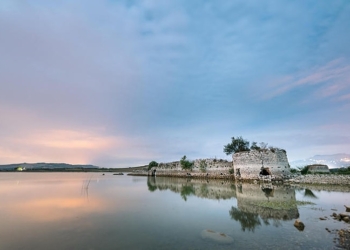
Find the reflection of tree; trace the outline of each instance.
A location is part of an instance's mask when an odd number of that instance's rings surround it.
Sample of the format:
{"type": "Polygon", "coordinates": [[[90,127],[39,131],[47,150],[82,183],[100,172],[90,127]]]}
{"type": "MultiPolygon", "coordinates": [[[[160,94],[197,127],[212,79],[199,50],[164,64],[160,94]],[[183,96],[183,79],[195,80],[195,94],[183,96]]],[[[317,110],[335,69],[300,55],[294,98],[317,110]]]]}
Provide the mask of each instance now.
{"type": "Polygon", "coordinates": [[[190,194],[195,194],[195,191],[192,185],[184,185],[186,186],[182,186],[181,189],[180,193],[182,198],[186,201],[187,201],[187,196],[192,195],[190,194]]]}
{"type": "Polygon", "coordinates": [[[149,177],[148,176],[147,182],[148,190],[152,192],[155,192],[153,191],[157,190],[157,186],[155,184],[155,177],[153,176],[149,177]]]}
{"type": "Polygon", "coordinates": [[[254,232],[255,227],[261,225],[261,222],[258,214],[255,214],[241,211],[235,207],[231,207],[231,209],[229,212],[230,215],[232,219],[233,219],[240,222],[242,231],[248,230],[254,232]]]}
{"type": "Polygon", "coordinates": [[[305,189],[304,196],[305,197],[315,198],[318,199],[318,197],[309,189],[305,189]]]}
{"type": "Polygon", "coordinates": [[[206,197],[206,195],[207,197],[209,193],[208,186],[206,184],[202,184],[204,185],[201,185],[200,191],[202,196],[206,197]]]}
{"type": "Polygon", "coordinates": [[[272,197],[274,197],[274,189],[268,188],[262,188],[262,190],[267,198],[272,197]]]}
{"type": "Polygon", "coordinates": [[[238,192],[242,194],[243,193],[242,186],[243,185],[238,184],[238,192]]]}

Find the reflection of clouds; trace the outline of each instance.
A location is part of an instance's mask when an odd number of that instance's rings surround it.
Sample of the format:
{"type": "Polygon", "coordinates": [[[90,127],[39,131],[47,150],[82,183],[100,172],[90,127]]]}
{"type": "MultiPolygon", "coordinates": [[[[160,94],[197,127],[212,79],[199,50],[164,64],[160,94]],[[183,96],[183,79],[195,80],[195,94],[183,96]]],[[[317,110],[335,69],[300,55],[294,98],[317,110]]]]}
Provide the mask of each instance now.
{"type": "Polygon", "coordinates": [[[86,214],[92,212],[100,211],[103,212],[104,208],[101,202],[95,199],[92,201],[87,202],[85,198],[62,198],[45,199],[37,200],[31,200],[14,205],[18,208],[11,212],[16,212],[16,216],[20,216],[24,218],[29,220],[42,221],[57,221],[63,219],[67,219],[72,218],[86,214]]]}
{"type": "MultiPolygon", "coordinates": [[[[19,218],[23,221],[58,221],[62,219],[68,219],[80,216],[94,212],[103,212],[107,210],[110,205],[104,199],[90,195],[88,201],[85,195],[80,194],[83,179],[75,178],[70,178],[60,181],[54,179],[48,180],[40,179],[40,174],[38,174],[40,180],[32,181],[20,180],[16,181],[12,180],[0,182],[0,212],[11,217],[19,218]]],[[[50,176],[46,174],[42,174],[44,178],[50,176]]],[[[26,174],[26,177],[30,177],[31,174],[26,174]]],[[[93,188],[91,184],[89,188],[93,188]]]]}

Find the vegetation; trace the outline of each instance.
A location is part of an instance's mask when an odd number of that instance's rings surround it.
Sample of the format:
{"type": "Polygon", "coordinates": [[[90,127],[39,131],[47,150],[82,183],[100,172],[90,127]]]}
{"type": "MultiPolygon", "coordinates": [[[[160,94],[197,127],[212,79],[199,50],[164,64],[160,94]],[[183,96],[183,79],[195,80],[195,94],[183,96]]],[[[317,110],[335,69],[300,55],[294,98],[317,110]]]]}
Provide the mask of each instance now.
{"type": "Polygon", "coordinates": [[[298,172],[299,172],[299,170],[294,168],[290,168],[290,172],[294,174],[298,172]]]}
{"type": "Polygon", "coordinates": [[[189,196],[196,193],[195,192],[193,185],[188,185],[190,186],[184,185],[186,186],[182,186],[181,189],[180,194],[182,198],[186,201],[187,201],[187,196],[189,196]]]}
{"type": "Polygon", "coordinates": [[[257,142],[252,142],[252,144],[250,148],[252,150],[260,150],[261,149],[258,145],[257,147],[257,142]]]}
{"type": "Polygon", "coordinates": [[[302,175],[306,175],[308,172],[309,166],[305,166],[303,167],[299,167],[299,170],[302,175]]]}
{"type": "Polygon", "coordinates": [[[268,151],[274,152],[278,150],[282,150],[284,151],[286,150],[275,147],[271,146],[268,147],[268,143],[262,142],[259,143],[259,147],[257,142],[253,141],[250,147],[250,142],[246,140],[241,136],[237,137],[232,137],[231,139],[231,143],[224,145],[224,147],[223,151],[228,155],[239,152],[246,151],[255,150],[264,151],[268,151]]]}
{"type": "Polygon", "coordinates": [[[230,168],[229,171],[230,174],[234,174],[234,169],[232,168],[230,168]]]}
{"type": "Polygon", "coordinates": [[[350,175],[350,165],[349,167],[343,168],[339,168],[337,172],[339,174],[350,175]]]}
{"type": "Polygon", "coordinates": [[[200,160],[199,168],[201,172],[206,172],[207,166],[207,164],[205,160],[203,159],[204,160],[200,160]]]}
{"type": "Polygon", "coordinates": [[[234,137],[230,138],[232,139],[231,143],[228,144],[224,146],[224,152],[228,155],[238,152],[245,151],[249,151],[249,141],[246,140],[242,138],[242,136],[236,138],[234,137]]]}
{"type": "Polygon", "coordinates": [[[187,160],[187,158],[185,154],[181,159],[180,162],[181,168],[186,170],[190,170],[192,171],[194,163],[191,161],[187,160]]]}
{"type": "Polygon", "coordinates": [[[149,170],[153,167],[157,167],[159,164],[155,161],[151,161],[148,165],[148,170],[149,170]]]}

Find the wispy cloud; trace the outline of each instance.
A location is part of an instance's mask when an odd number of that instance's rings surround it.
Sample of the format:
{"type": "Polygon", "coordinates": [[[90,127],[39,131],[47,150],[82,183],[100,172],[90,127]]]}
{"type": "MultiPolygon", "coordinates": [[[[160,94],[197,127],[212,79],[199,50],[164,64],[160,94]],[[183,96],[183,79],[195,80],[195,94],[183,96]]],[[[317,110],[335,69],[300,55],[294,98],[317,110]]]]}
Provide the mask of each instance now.
{"type": "Polygon", "coordinates": [[[321,123],[328,124],[322,117],[331,117],[346,127],[350,122],[344,115],[336,120],[337,112],[346,112],[349,98],[350,44],[350,3],[346,0],[327,2],[257,1],[259,0],[206,2],[198,0],[188,1],[123,1],[35,1],[3,0],[0,4],[0,162],[23,161],[46,161],[89,162],[105,166],[127,166],[146,163],[152,160],[164,161],[178,159],[184,154],[191,154],[196,157],[225,157],[221,147],[231,136],[248,134],[273,135],[277,125],[289,131],[302,124],[308,132],[321,123]]]}
{"type": "Polygon", "coordinates": [[[268,85],[268,90],[263,96],[264,99],[271,99],[278,96],[288,94],[288,92],[298,88],[302,89],[302,88],[311,86],[315,86],[315,98],[323,98],[336,95],[343,94],[346,92],[350,92],[350,87],[349,83],[350,79],[350,64],[347,60],[343,59],[338,59],[330,62],[325,65],[320,67],[316,67],[302,72],[298,72],[292,75],[289,75],[272,80],[268,85]]]}

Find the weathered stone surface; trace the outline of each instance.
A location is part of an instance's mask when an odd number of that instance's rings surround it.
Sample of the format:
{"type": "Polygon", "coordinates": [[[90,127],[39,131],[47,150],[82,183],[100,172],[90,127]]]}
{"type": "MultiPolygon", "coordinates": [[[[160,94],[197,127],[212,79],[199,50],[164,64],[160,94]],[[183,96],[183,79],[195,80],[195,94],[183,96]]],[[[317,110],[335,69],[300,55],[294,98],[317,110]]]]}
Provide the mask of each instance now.
{"type": "Polygon", "coordinates": [[[304,223],[298,219],[294,222],[294,226],[300,231],[303,231],[305,227],[304,223]]]}
{"type": "Polygon", "coordinates": [[[342,218],[343,221],[348,223],[350,220],[350,218],[347,216],[346,216],[342,218]]]}
{"type": "Polygon", "coordinates": [[[329,169],[327,165],[317,164],[312,164],[314,165],[310,165],[306,166],[308,167],[308,172],[311,173],[330,173],[329,169]]]}
{"type": "Polygon", "coordinates": [[[272,179],[278,178],[283,179],[290,174],[290,168],[285,150],[277,149],[273,151],[269,150],[253,150],[244,152],[240,152],[233,154],[233,166],[236,176],[242,179],[255,179],[260,178],[260,173],[264,174],[263,172],[272,179]]]}
{"type": "Polygon", "coordinates": [[[199,159],[194,161],[193,170],[186,170],[182,169],[179,161],[172,162],[168,163],[159,163],[158,167],[154,168],[156,171],[153,170],[153,167],[148,173],[148,175],[152,175],[154,172],[156,176],[179,177],[197,177],[201,178],[224,179],[233,179],[233,175],[229,173],[231,168],[232,171],[232,163],[226,160],[218,159],[199,159]],[[203,170],[200,169],[200,165],[201,161],[205,161],[206,168],[203,170]]]}
{"type": "Polygon", "coordinates": [[[342,218],[346,217],[350,217],[350,214],[346,213],[341,213],[338,215],[342,218]]]}
{"type": "Polygon", "coordinates": [[[210,230],[203,230],[201,233],[201,237],[204,239],[208,239],[212,241],[214,241],[221,244],[229,244],[233,242],[233,238],[223,233],[217,232],[210,230]]]}

